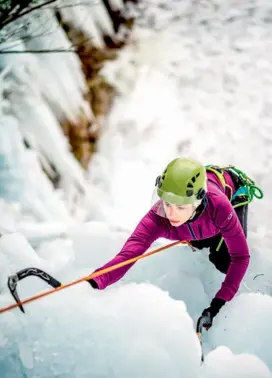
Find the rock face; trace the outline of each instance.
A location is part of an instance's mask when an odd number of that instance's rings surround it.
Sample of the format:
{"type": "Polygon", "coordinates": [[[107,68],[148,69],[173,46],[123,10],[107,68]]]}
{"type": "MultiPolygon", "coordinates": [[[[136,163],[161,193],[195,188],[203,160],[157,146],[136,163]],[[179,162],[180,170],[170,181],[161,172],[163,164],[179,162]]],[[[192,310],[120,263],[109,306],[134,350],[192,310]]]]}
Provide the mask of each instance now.
{"type": "MultiPolygon", "coordinates": [[[[69,141],[73,154],[85,170],[87,168],[91,155],[95,150],[95,146],[100,134],[101,124],[105,115],[109,112],[115,92],[115,89],[99,74],[105,61],[115,59],[117,51],[126,44],[126,40],[133,25],[133,19],[125,17],[120,10],[114,12],[108,0],[102,0],[111,19],[115,33],[118,33],[121,25],[127,29],[127,33],[122,40],[115,41],[113,36],[107,35],[102,32],[105,45],[101,48],[97,47],[82,31],[74,28],[70,23],[63,21],[61,14],[57,11],[56,15],[58,20],[65,31],[69,39],[76,48],[76,51],[82,63],[82,67],[88,86],[88,91],[85,95],[86,100],[90,103],[94,117],[91,122],[84,116],[79,117],[80,121],[76,124],[66,121],[62,123],[63,130],[69,141]]],[[[138,1],[131,1],[135,3],[138,1]]]]}

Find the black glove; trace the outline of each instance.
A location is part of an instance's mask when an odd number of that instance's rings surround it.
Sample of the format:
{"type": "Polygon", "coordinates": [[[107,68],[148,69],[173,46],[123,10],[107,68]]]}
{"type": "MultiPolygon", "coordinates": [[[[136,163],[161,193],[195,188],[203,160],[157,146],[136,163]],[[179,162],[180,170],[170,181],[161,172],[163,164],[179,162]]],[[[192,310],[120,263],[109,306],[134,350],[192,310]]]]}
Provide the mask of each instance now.
{"type": "Polygon", "coordinates": [[[95,280],[91,279],[87,280],[87,282],[89,282],[91,286],[95,289],[98,289],[98,285],[95,280]]]}
{"type": "Polygon", "coordinates": [[[226,301],[220,298],[214,298],[211,302],[210,307],[207,308],[202,312],[202,316],[206,318],[204,323],[203,325],[206,329],[207,330],[211,327],[213,322],[213,318],[218,314],[221,308],[225,305],[226,301]]]}

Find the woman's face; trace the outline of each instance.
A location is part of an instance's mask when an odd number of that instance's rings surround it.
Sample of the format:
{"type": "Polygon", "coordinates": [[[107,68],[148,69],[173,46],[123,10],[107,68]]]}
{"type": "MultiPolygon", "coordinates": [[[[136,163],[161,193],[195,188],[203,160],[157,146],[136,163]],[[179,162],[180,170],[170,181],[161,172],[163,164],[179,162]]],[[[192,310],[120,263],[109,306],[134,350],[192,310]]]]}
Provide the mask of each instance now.
{"type": "Polygon", "coordinates": [[[171,225],[177,227],[183,224],[191,218],[195,210],[195,208],[192,204],[182,205],[176,205],[168,203],[164,201],[163,200],[163,204],[164,210],[169,221],[171,225]]]}

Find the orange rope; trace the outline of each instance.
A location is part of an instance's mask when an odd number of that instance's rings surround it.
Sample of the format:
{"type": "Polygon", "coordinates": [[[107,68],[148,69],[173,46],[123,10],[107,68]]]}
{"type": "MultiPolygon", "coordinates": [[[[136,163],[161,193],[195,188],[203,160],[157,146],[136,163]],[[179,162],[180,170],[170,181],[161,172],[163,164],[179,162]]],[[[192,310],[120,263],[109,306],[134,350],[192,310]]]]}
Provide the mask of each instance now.
{"type": "Polygon", "coordinates": [[[48,290],[48,291],[37,294],[31,297],[27,298],[19,303],[17,303],[1,308],[0,309],[0,313],[3,313],[25,304],[29,303],[43,297],[47,296],[56,292],[72,286],[76,284],[99,276],[103,274],[133,263],[139,260],[147,257],[164,250],[179,244],[185,244],[190,245],[190,243],[186,241],[177,241],[167,245],[154,250],[147,253],[125,261],[107,268],[101,270],[93,273],[90,275],[71,282],[66,284],[62,284],[60,287],[48,290]]]}

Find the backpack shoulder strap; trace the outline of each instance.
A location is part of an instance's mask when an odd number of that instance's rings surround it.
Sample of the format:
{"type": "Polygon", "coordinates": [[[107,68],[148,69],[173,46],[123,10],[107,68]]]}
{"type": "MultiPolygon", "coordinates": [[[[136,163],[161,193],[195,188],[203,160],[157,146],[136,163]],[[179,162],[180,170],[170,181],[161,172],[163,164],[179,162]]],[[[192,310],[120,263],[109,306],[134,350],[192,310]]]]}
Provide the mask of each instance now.
{"type": "Polygon", "coordinates": [[[231,194],[230,199],[231,202],[233,195],[233,191],[231,187],[227,184],[223,174],[224,170],[226,170],[227,167],[221,167],[214,165],[208,165],[206,166],[205,167],[206,171],[209,171],[214,173],[217,177],[222,185],[224,189],[224,192],[226,192],[226,188],[228,188],[229,189],[231,194]]]}

